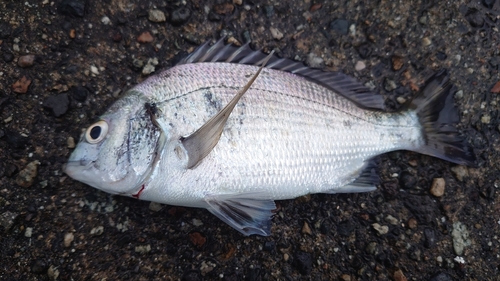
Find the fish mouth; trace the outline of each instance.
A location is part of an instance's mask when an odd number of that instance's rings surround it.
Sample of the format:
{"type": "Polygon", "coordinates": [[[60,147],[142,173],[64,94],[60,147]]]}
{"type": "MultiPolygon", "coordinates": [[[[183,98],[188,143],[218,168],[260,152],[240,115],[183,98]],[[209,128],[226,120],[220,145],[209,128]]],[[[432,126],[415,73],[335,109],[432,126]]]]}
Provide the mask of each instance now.
{"type": "Polygon", "coordinates": [[[64,173],[75,179],[78,178],[77,174],[82,172],[87,171],[93,167],[95,161],[92,161],[78,160],[76,161],[69,161],[63,165],[62,169],[64,173]]]}

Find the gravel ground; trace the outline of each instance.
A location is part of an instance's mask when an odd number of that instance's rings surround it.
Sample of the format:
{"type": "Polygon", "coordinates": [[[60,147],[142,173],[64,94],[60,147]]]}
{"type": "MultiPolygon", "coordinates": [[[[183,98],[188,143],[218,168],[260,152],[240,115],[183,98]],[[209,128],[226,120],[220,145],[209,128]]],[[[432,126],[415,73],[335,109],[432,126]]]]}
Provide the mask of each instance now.
{"type": "Polygon", "coordinates": [[[361,1],[285,0],[281,1],[213,0],[205,1],[73,0],[5,1],[0,2],[0,280],[437,280],[498,280],[500,268],[500,159],[499,95],[500,89],[500,0],[465,1],[361,1]],[[61,170],[83,128],[92,123],[124,90],[169,67],[207,40],[217,40],[223,36],[235,44],[252,40],[254,47],[267,51],[275,49],[279,55],[303,61],[312,66],[348,73],[385,95],[391,108],[397,108],[398,101],[415,95],[427,77],[445,67],[458,89],[455,99],[462,116],[460,126],[477,155],[477,167],[465,167],[410,152],[395,152],[380,157],[381,183],[377,191],[365,194],[314,195],[278,202],[279,209],[273,220],[273,234],[268,237],[244,237],[205,210],[159,205],[127,198],[110,196],[69,178],[61,170]]]}

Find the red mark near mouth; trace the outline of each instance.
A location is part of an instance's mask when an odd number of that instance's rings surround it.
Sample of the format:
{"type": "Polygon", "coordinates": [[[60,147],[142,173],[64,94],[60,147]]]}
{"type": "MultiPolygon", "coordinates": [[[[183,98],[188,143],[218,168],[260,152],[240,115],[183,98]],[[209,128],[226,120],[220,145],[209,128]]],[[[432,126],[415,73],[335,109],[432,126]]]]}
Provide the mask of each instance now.
{"type": "Polygon", "coordinates": [[[133,197],[137,199],[139,199],[140,196],[144,189],[145,189],[145,186],[144,183],[141,187],[141,188],[136,194],[132,194],[132,198],[133,197]]]}

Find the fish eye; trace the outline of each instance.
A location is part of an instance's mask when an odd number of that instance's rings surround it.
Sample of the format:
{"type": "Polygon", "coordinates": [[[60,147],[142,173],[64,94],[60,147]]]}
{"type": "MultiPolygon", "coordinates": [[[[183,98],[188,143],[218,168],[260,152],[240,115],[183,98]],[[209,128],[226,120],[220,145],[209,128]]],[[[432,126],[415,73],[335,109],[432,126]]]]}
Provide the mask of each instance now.
{"type": "Polygon", "coordinates": [[[94,144],[98,143],[102,141],[106,135],[108,131],[108,123],[102,120],[97,122],[92,125],[86,130],[85,137],[86,141],[92,144],[94,144]]]}

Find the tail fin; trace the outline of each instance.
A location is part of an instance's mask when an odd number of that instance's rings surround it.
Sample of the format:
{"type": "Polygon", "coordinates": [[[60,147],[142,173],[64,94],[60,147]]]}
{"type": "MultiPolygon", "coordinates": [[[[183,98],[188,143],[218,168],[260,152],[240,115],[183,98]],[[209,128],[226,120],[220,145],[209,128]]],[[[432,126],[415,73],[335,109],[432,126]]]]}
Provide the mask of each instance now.
{"type": "Polygon", "coordinates": [[[476,158],[470,146],[467,145],[455,126],[460,120],[453,98],[456,88],[451,84],[446,70],[441,70],[430,78],[427,82],[425,87],[415,99],[414,98],[409,108],[416,111],[423,129],[423,133],[425,140],[425,145],[418,150],[418,152],[440,158],[455,163],[462,165],[474,166],[476,158]]]}

